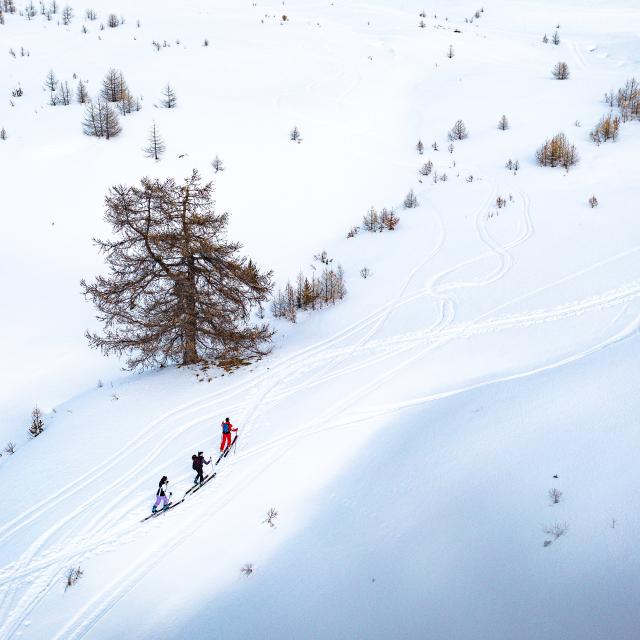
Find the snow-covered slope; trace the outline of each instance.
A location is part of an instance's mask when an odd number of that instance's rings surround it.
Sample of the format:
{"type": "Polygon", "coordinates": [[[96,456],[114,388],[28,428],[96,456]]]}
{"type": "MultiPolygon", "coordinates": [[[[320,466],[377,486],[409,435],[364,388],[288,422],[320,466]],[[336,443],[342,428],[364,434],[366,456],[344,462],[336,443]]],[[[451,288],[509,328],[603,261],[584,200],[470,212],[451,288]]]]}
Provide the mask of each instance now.
{"type": "Polygon", "coordinates": [[[479,6],[466,2],[303,2],[267,5],[222,1],[110,3],[93,2],[101,21],[112,11],[127,18],[118,29],[82,28],[83,6],[69,27],[7,14],[0,38],[18,57],[0,57],[1,123],[9,137],[0,143],[0,202],[4,234],[0,276],[5,300],[0,437],[18,442],[16,454],[0,458],[0,485],[6,488],[0,520],[0,638],[184,638],[193,627],[209,638],[633,638],[638,627],[635,541],[639,525],[631,498],[639,478],[635,467],[640,295],[637,161],[640,138],[638,122],[624,123],[618,142],[594,146],[587,132],[607,109],[601,96],[640,71],[639,11],[634,2],[492,2],[470,23],[479,6]],[[277,326],[274,354],[232,376],[175,369],[128,375],[87,348],[81,332],[93,324],[91,307],[80,297],[78,281],[103,269],[90,237],[107,235],[100,204],[109,185],[150,175],[184,177],[195,167],[212,177],[209,161],[218,153],[228,168],[215,178],[219,208],[232,212],[230,234],[283,283],[324,249],[345,268],[349,296],[337,306],[277,326]],[[120,67],[144,109],[123,119],[123,135],[107,143],[81,135],[82,106],[50,107],[41,86],[50,67],[62,79],[85,78],[94,94],[107,68],[120,67]],[[159,477],[166,473],[178,498],[191,483],[190,454],[216,451],[220,419],[228,415],[241,430],[236,452],[219,464],[217,477],[178,508],[144,524],[159,477]],[[569,172],[535,166],[535,147],[560,130],[577,145],[582,162],[569,172]],[[394,233],[346,235],[370,206],[397,207],[401,223],[394,233]],[[140,151],[154,118],[168,144],[167,156],[156,164],[140,151]],[[47,409],[45,434],[27,442],[25,424],[35,402],[47,409]],[[157,108],[164,83],[175,85],[179,103],[176,111],[157,108]],[[447,131],[461,117],[470,136],[448,150],[447,131]],[[544,527],[567,522],[567,533],[545,548],[544,527]],[[85,576],[65,593],[62,579],[68,568],[81,565],[85,576]],[[445,182],[420,177],[416,169],[429,158],[445,182]],[[561,59],[570,65],[571,79],[554,81],[550,68],[561,59]],[[416,210],[400,208],[410,187],[421,204],[416,210]],[[550,507],[546,492],[554,486],[564,493],[560,503],[550,507]],[[279,511],[275,529],[262,523],[270,506],[279,511]],[[303,131],[301,145],[287,139],[294,124],[303,131]],[[561,44],[542,43],[560,25],[561,44]],[[517,175],[503,168],[507,158],[520,161],[517,175]],[[506,132],[495,127],[504,112],[512,125],[506,132]],[[419,137],[427,147],[422,157],[414,149],[419,137]],[[19,83],[25,95],[7,102],[19,83]],[[586,202],[593,193],[601,204],[594,210],[586,202]]]}

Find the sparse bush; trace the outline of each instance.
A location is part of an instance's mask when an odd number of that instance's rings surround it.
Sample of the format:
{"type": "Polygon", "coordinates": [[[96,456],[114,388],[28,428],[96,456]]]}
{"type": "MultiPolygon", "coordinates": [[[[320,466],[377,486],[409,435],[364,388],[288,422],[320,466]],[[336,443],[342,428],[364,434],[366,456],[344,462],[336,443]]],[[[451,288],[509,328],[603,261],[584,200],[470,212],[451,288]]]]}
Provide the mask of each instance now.
{"type": "Polygon", "coordinates": [[[67,5],[68,6],[65,6],[62,12],[62,17],[63,25],[67,26],[71,23],[73,16],[73,11],[71,7],[67,5]]]}
{"type": "Polygon", "coordinates": [[[203,42],[203,46],[206,47],[210,46],[209,45],[209,41],[206,37],[203,42]]]}
{"type": "Polygon", "coordinates": [[[551,41],[555,45],[559,45],[560,43],[560,36],[558,30],[557,30],[553,33],[551,41]]]}
{"type": "Polygon", "coordinates": [[[434,141],[432,145],[432,149],[435,151],[439,151],[437,141],[434,141]]]}
{"type": "Polygon", "coordinates": [[[97,15],[94,9],[86,9],[86,10],[85,14],[88,20],[94,21],[97,19],[97,15]]]}
{"type": "Polygon", "coordinates": [[[12,455],[14,454],[16,449],[16,445],[14,441],[10,441],[5,445],[4,450],[4,452],[8,455],[12,455]]]}
{"type": "Polygon", "coordinates": [[[272,528],[276,527],[274,520],[278,517],[278,513],[276,509],[272,507],[268,511],[265,520],[262,522],[267,524],[272,528]]]}
{"type": "Polygon", "coordinates": [[[542,42],[546,44],[550,41],[549,40],[546,34],[545,33],[542,39],[542,42]]]}
{"type": "Polygon", "coordinates": [[[451,155],[454,151],[454,147],[453,143],[450,143],[448,146],[448,150],[451,155]]]}
{"type": "Polygon", "coordinates": [[[32,439],[36,437],[43,433],[44,429],[44,423],[42,419],[42,413],[36,405],[33,410],[31,416],[31,424],[28,430],[29,435],[32,439]]]}
{"type": "Polygon", "coordinates": [[[468,132],[464,123],[462,120],[457,120],[453,127],[449,132],[448,137],[450,141],[458,140],[462,140],[468,137],[468,132]]]}
{"type": "Polygon", "coordinates": [[[568,525],[565,521],[564,523],[555,522],[554,524],[544,527],[543,532],[547,535],[552,536],[555,541],[562,536],[565,535],[568,529],[568,525]]]}
{"type": "Polygon", "coordinates": [[[498,129],[503,131],[509,129],[509,123],[506,115],[502,115],[498,123],[498,129]]]}
{"type": "Polygon", "coordinates": [[[298,142],[301,141],[301,135],[299,130],[297,126],[294,126],[292,130],[290,131],[289,136],[290,140],[298,142]]]}
{"type": "Polygon", "coordinates": [[[501,196],[496,197],[496,207],[499,209],[506,207],[507,202],[506,199],[501,196]]]}
{"type": "Polygon", "coordinates": [[[536,158],[539,165],[552,167],[561,166],[568,170],[572,166],[578,163],[579,159],[575,145],[569,143],[564,133],[559,133],[547,140],[536,152],[536,158]]]}
{"type": "Polygon", "coordinates": [[[107,23],[110,28],[115,28],[119,26],[120,25],[120,21],[116,14],[111,13],[108,17],[107,23]]]}
{"type": "Polygon", "coordinates": [[[360,270],[360,274],[363,279],[365,279],[369,278],[372,274],[371,270],[367,267],[365,267],[360,270]]]}
{"type": "Polygon", "coordinates": [[[428,176],[431,172],[433,168],[433,164],[429,159],[429,161],[421,166],[419,170],[419,173],[424,176],[428,176]]]}
{"type": "Polygon", "coordinates": [[[4,140],[3,141],[7,139],[7,133],[4,127],[0,129],[0,140],[4,140]]]}
{"type": "Polygon", "coordinates": [[[570,78],[570,73],[568,65],[566,62],[557,62],[552,71],[554,77],[559,80],[564,80],[570,78]]]}
{"type": "Polygon", "coordinates": [[[65,592],[70,587],[75,585],[80,579],[83,575],[83,571],[79,565],[77,568],[72,568],[67,571],[65,578],[65,592]]]}
{"type": "Polygon", "coordinates": [[[249,576],[253,573],[254,569],[252,563],[248,563],[242,566],[240,572],[245,576],[249,576]]]}
{"type": "Polygon", "coordinates": [[[619,133],[620,122],[620,118],[610,113],[606,116],[603,116],[591,132],[590,135],[591,139],[598,144],[609,140],[616,141],[619,133]]]}
{"type": "Polygon", "coordinates": [[[422,155],[424,150],[424,146],[421,140],[419,139],[416,145],[416,149],[418,153],[418,154],[422,155]]]}
{"type": "Polygon", "coordinates": [[[418,206],[418,200],[412,188],[406,196],[402,205],[406,208],[414,208],[418,206]]]}
{"type": "Polygon", "coordinates": [[[558,504],[560,501],[563,494],[564,493],[555,488],[551,488],[548,492],[549,499],[551,504],[558,504]]]}
{"type": "Polygon", "coordinates": [[[591,208],[594,208],[598,206],[600,204],[599,203],[595,195],[593,195],[589,198],[588,202],[591,208]]]}
{"type": "Polygon", "coordinates": [[[357,226],[353,226],[349,231],[347,235],[347,238],[351,238],[356,236],[359,232],[360,228],[357,226]]]}

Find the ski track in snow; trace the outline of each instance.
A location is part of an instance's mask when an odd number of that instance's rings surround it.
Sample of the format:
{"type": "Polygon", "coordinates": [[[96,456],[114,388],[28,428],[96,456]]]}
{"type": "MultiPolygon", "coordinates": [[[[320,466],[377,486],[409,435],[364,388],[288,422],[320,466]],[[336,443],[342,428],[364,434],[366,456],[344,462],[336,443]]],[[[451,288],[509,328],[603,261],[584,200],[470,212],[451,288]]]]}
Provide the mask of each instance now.
{"type": "MultiPolygon", "coordinates": [[[[497,192],[493,186],[474,216],[477,237],[488,250],[428,277],[421,289],[411,292],[411,286],[444,246],[447,237],[442,218],[435,208],[440,230],[438,241],[428,255],[409,273],[393,300],[335,335],[274,362],[250,379],[239,381],[223,391],[210,393],[151,420],[145,429],[87,475],[78,478],[41,503],[30,508],[0,528],[0,542],[5,542],[45,514],[57,509],[63,500],[87,488],[87,483],[100,483],[121,460],[145,450],[150,464],[144,474],[151,482],[168,459],[160,459],[169,444],[192,427],[213,419],[225,411],[239,415],[238,424],[243,425],[240,454],[218,470],[219,477],[227,475],[232,468],[251,456],[262,455],[265,462],[234,491],[247,486],[255,477],[303,438],[328,429],[338,429],[420,402],[425,402],[495,381],[486,379],[476,385],[379,407],[365,413],[348,413],[349,408],[362,396],[433,350],[451,340],[557,321],[616,306],[627,305],[640,297],[640,280],[606,292],[549,309],[534,310],[505,316],[494,315],[502,309],[639,250],[634,248],[506,302],[470,321],[455,323],[457,304],[453,292],[490,285],[505,277],[515,262],[511,251],[533,235],[529,196],[520,193],[522,230],[514,241],[501,246],[489,233],[486,212],[497,192]],[[302,426],[252,447],[252,433],[264,412],[296,393],[401,356],[400,362],[385,368],[384,373],[351,391],[347,396],[302,426]],[[403,306],[424,297],[435,300],[440,312],[427,329],[375,340],[375,336],[384,328],[392,314],[403,306]],[[495,257],[498,263],[484,279],[453,281],[448,280],[458,271],[489,257],[495,257]],[[345,415],[342,420],[327,421],[331,414],[345,415]],[[351,337],[356,339],[352,346],[339,346],[351,337]],[[159,441],[158,432],[165,433],[159,441]]],[[[139,493],[131,479],[140,472],[132,463],[130,471],[120,475],[117,481],[99,490],[35,539],[16,561],[0,570],[0,619],[4,620],[0,633],[1,638],[12,638],[52,587],[58,585],[67,567],[112,549],[118,543],[151,534],[161,521],[145,527],[138,523],[144,508],[127,501],[139,493]],[[73,526],[91,507],[95,511],[89,521],[73,526]],[[121,505],[121,524],[113,525],[116,504],[121,505]]],[[[76,639],[85,636],[105,614],[154,567],[158,550],[153,546],[127,572],[102,590],[59,631],[55,639],[76,639]]],[[[206,517],[211,518],[230,500],[231,492],[218,477],[211,482],[215,489],[196,493],[190,500],[207,500],[206,517]]],[[[176,548],[191,532],[203,509],[181,509],[180,526],[169,541],[163,540],[164,549],[176,548]]],[[[579,358],[638,328],[637,318],[620,332],[572,358],[579,358]]],[[[177,452],[172,459],[184,458],[184,452],[177,452]]],[[[529,370],[515,375],[530,375],[529,370]]]]}

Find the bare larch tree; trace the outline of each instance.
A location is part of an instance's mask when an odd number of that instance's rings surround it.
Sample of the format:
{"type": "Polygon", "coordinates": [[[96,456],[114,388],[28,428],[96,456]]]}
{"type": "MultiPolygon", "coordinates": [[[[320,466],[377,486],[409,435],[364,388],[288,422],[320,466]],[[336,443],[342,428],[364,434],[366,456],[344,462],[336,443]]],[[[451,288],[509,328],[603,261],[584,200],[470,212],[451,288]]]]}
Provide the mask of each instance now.
{"type": "Polygon", "coordinates": [[[196,170],[182,185],[171,179],[162,181],[143,178],[140,186],[113,186],[106,197],[106,221],[111,224],[116,235],[113,240],[95,240],[110,269],[110,276],[98,276],[92,285],[82,281],[85,296],[94,303],[99,313],[97,317],[104,325],[103,334],[87,333],[90,344],[104,353],[127,354],[129,368],[173,364],[191,365],[205,360],[220,363],[246,363],[250,358],[266,355],[273,332],[267,324],[252,324],[251,312],[268,297],[272,289],[271,272],[261,272],[252,261],[240,255],[241,244],[226,239],[227,215],[214,213],[213,188],[211,183],[203,184],[196,170]]]}
{"type": "Polygon", "coordinates": [[[164,141],[159,131],[155,122],[154,121],[149,133],[148,143],[144,150],[147,157],[153,158],[157,161],[160,160],[166,149],[164,141]]]}
{"type": "Polygon", "coordinates": [[[173,88],[168,84],[167,84],[162,93],[161,103],[164,108],[175,108],[177,103],[177,97],[175,92],[173,88]]]}

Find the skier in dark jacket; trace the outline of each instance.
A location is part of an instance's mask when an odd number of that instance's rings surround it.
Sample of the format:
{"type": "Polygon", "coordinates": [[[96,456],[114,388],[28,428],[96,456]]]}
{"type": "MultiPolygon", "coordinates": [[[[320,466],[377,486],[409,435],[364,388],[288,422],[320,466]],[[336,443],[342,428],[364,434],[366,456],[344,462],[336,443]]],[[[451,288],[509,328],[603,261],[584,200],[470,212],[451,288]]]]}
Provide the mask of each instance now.
{"type": "MultiPolygon", "coordinates": [[[[156,495],[156,499],[155,503],[152,508],[152,512],[155,513],[159,505],[161,504],[163,505],[163,509],[167,509],[170,503],[168,496],[167,498],[168,484],[169,482],[167,477],[163,476],[159,482],[158,489],[156,495]]],[[[169,491],[169,498],[172,494],[169,491]]]]}
{"type": "Polygon", "coordinates": [[[192,457],[192,467],[197,473],[196,477],[194,480],[194,484],[198,483],[202,484],[204,480],[203,473],[203,465],[207,465],[210,464],[211,460],[205,460],[204,456],[202,451],[199,451],[197,456],[195,453],[192,457]]]}

